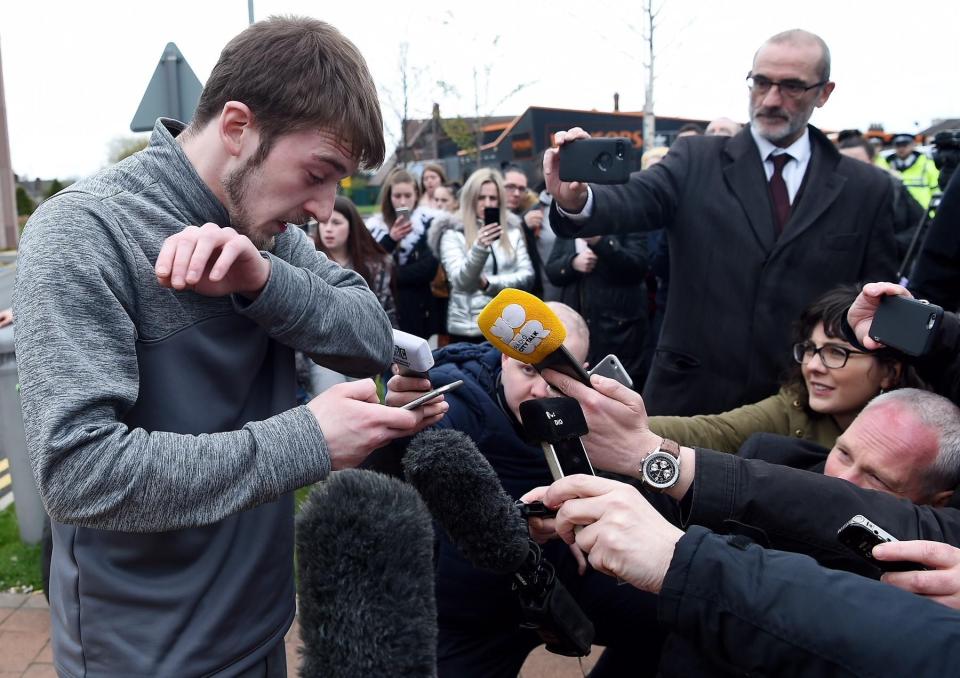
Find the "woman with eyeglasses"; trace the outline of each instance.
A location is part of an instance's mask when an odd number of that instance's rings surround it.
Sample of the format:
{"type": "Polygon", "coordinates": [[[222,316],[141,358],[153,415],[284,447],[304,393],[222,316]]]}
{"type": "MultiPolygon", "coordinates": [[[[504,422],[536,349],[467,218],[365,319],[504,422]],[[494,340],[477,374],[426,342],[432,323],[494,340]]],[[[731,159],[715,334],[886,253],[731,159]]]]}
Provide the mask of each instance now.
{"type": "Polygon", "coordinates": [[[761,401],[719,414],[684,417],[657,416],[649,418],[650,429],[658,434],[690,445],[735,453],[747,438],[754,433],[765,432],[801,438],[829,448],[871,399],[882,392],[896,388],[923,386],[912,370],[887,350],[866,353],[858,350],[842,338],[841,320],[859,292],[859,287],[847,285],[827,292],[804,310],[797,326],[792,350],[795,363],[778,393],[761,401]]]}

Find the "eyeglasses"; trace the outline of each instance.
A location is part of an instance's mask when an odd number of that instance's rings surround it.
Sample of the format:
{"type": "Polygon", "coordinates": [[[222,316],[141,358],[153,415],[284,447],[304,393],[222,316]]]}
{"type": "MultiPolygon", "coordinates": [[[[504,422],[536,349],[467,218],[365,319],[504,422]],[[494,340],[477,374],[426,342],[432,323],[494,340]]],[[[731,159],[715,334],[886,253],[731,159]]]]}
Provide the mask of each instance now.
{"type": "Polygon", "coordinates": [[[825,80],[809,85],[797,80],[775,81],[760,75],[748,75],[746,81],[749,89],[756,94],[763,95],[767,94],[773,86],[778,86],[781,95],[794,99],[798,99],[810,90],[820,87],[830,82],[825,80]]]}
{"type": "Polygon", "coordinates": [[[514,184],[508,183],[504,185],[505,192],[515,192],[522,193],[526,191],[528,187],[514,184]]]}
{"type": "Polygon", "coordinates": [[[793,349],[793,357],[798,364],[802,364],[812,359],[814,355],[818,355],[825,368],[834,369],[844,368],[850,355],[869,355],[861,351],[845,348],[841,346],[830,344],[826,344],[820,347],[808,341],[794,344],[793,349]]]}

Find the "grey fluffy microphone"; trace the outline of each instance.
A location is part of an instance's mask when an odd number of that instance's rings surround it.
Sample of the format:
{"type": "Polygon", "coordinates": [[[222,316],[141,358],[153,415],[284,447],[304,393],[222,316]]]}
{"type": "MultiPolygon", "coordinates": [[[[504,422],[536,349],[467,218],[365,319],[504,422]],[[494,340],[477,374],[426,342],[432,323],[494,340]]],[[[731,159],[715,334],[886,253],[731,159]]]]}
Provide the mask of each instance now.
{"type": "Polygon", "coordinates": [[[589,655],[594,633],[593,625],[556,576],[553,566],[543,558],[539,546],[529,539],[527,525],[518,508],[503,488],[494,470],[467,435],[447,429],[421,432],[409,444],[403,463],[405,477],[420,493],[431,512],[463,555],[476,567],[512,576],[525,625],[536,630],[551,652],[571,656],[589,655]]]}
{"type": "Polygon", "coordinates": [[[436,607],[433,570],[433,528],[428,511],[415,491],[403,481],[370,471],[346,470],[334,473],[313,490],[298,516],[296,540],[298,554],[300,634],[304,644],[301,677],[352,678],[359,676],[387,676],[432,677],[436,675],[436,607]]]}
{"type": "Polygon", "coordinates": [[[477,567],[499,573],[512,574],[522,566],[530,550],[527,525],[490,464],[467,435],[450,429],[422,431],[411,441],[402,462],[405,477],[418,491],[433,515],[467,559],[477,567]]]}

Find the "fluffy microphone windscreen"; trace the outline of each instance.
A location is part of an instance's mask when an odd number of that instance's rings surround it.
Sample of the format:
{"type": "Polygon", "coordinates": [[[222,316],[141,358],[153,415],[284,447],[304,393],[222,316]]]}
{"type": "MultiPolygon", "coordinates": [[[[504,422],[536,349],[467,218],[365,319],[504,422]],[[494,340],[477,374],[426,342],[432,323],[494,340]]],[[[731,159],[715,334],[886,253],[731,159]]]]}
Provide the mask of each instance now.
{"type": "Polygon", "coordinates": [[[333,473],[314,489],[302,507],[297,522],[296,542],[298,554],[299,624],[304,647],[301,677],[352,678],[359,676],[410,676],[418,678],[435,677],[437,632],[433,561],[434,532],[429,513],[414,489],[400,480],[369,471],[346,470],[333,473]]]}
{"type": "Polygon", "coordinates": [[[483,309],[478,318],[478,324],[482,333],[495,347],[508,356],[529,364],[538,364],[561,346],[566,337],[566,330],[559,318],[542,300],[524,291],[509,288],[503,290],[483,309]]]}
{"type": "Polygon", "coordinates": [[[479,568],[501,573],[513,573],[521,566],[529,551],[528,527],[490,464],[467,435],[450,429],[421,431],[411,442],[403,459],[404,476],[417,489],[432,513],[467,560],[479,568]]]}

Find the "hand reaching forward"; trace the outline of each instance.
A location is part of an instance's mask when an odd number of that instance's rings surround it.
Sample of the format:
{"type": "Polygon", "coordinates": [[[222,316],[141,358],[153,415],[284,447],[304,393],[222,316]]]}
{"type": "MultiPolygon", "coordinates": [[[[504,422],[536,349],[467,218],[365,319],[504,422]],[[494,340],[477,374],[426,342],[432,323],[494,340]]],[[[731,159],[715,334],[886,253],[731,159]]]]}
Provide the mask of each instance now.
{"type": "Polygon", "coordinates": [[[869,330],[881,300],[883,296],[901,296],[912,299],[912,294],[905,288],[897,284],[885,282],[867,283],[848,310],[847,319],[857,338],[864,347],[870,350],[875,350],[884,346],[869,337],[869,330]]]}
{"type": "Polygon", "coordinates": [[[921,540],[910,540],[881,544],[873,548],[873,554],[876,559],[882,561],[901,561],[914,562],[929,569],[903,572],[890,572],[883,575],[881,579],[886,583],[922,596],[951,608],[960,610],[960,549],[945,543],[921,540]]]}
{"type": "Polygon", "coordinates": [[[573,475],[561,479],[551,485],[543,497],[544,504],[551,508],[559,508],[555,521],[556,533],[568,544],[575,544],[588,555],[588,561],[594,569],[619,578],[642,590],[655,593],[660,591],[674,554],[675,546],[684,533],[668,522],[630,485],[595,476],[573,475]]]}

